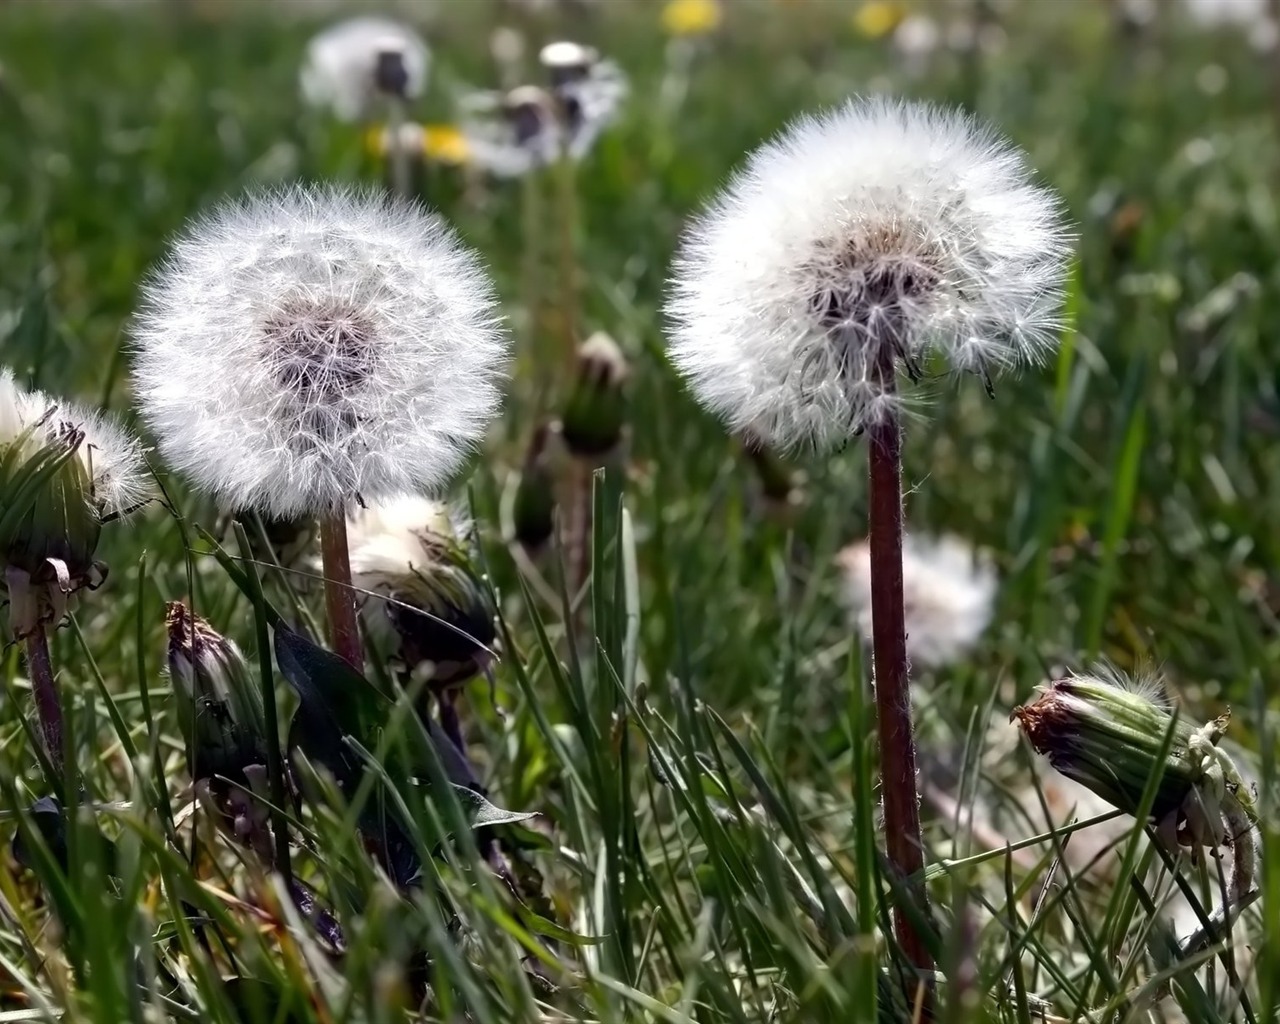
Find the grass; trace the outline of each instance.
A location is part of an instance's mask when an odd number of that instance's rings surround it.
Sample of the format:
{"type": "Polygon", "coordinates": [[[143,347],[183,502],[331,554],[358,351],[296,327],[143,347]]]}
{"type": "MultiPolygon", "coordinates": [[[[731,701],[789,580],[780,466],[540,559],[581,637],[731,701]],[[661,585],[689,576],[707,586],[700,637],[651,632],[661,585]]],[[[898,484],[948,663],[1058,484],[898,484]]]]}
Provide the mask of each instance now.
{"type": "MultiPolygon", "coordinates": [[[[47,790],[38,769],[25,671],[17,646],[0,653],[0,807],[25,856],[0,862],[0,1020],[384,1021],[634,1020],[680,1022],[911,1020],[892,980],[891,889],[879,866],[871,718],[861,653],[842,608],[834,552],[866,531],[862,450],[805,465],[804,500],[785,521],[767,514],[749,461],[684,392],[663,358],[660,307],[669,256],[681,225],[752,147],[795,114],[871,88],[966,104],[1010,133],[1064,197],[1080,232],[1067,332],[1054,364],[995,386],[931,380],[907,433],[908,528],[956,533],[995,552],[1004,579],[994,628],[967,662],[914,678],[922,762],[962,798],[991,801],[1050,772],[1018,752],[1002,719],[1055,666],[1082,666],[1101,654],[1125,669],[1158,664],[1189,714],[1201,721],[1232,706],[1231,738],[1260,782],[1265,845],[1261,908],[1277,906],[1274,665],[1280,662],[1280,393],[1275,361],[1280,160],[1270,67],[1232,35],[1195,31],[1166,10],[1148,35],[1119,33],[1103,3],[1019,4],[999,13],[1002,48],[979,59],[944,51],[921,74],[909,74],[887,44],[855,33],[849,4],[729,2],[725,24],[680,71],[653,4],[616,1],[572,28],[628,70],[633,98],[577,176],[584,330],[609,330],[632,362],[628,463],[595,477],[589,632],[566,630],[564,609],[524,585],[497,530],[499,502],[542,410],[525,366],[513,381],[504,424],[460,491],[480,522],[503,648],[492,700],[475,684],[464,702],[470,749],[493,805],[541,817],[474,831],[405,695],[365,746],[347,798],[295,822],[294,873],[321,893],[343,928],[341,956],[281,886],[192,813],[191,786],[164,667],[164,602],[189,597],[214,626],[265,656],[266,622],[213,550],[214,508],[175,479],[163,478],[172,504],[106,529],[99,552],[112,574],[51,639],[86,802],[66,825],[64,871],[28,809],[47,790]],[[425,878],[408,897],[397,892],[354,838],[357,820],[399,805],[425,878]],[[520,901],[487,869],[483,845],[495,833],[520,850],[520,901]],[[407,758],[434,786],[427,801],[399,770],[407,758]]],[[[312,18],[218,3],[126,10],[11,3],[0,15],[0,361],[42,388],[128,411],[126,324],[140,279],[189,215],[251,182],[378,178],[357,132],[298,109],[294,76],[312,18]]],[[[1273,923],[1255,906],[1228,946],[1174,963],[1152,908],[1181,882],[1206,906],[1218,885],[1212,863],[1171,875],[1138,828],[1120,841],[1133,871],[1078,880],[1056,836],[1010,805],[1004,837],[1022,848],[989,851],[954,818],[925,806],[938,965],[949,979],[931,1008],[946,1021],[1145,1020],[1176,1003],[1188,1020],[1276,1019],[1280,950],[1273,923]],[[1247,979],[1247,1010],[1228,996],[1231,970],[1247,979]]],[[[469,188],[454,170],[431,168],[426,194],[485,255],[519,328],[530,262],[518,184],[469,188]]],[[[478,0],[431,8],[435,84],[418,114],[447,121],[454,93],[491,84],[488,31],[523,19],[534,42],[567,29],[478,0]]],[[[319,610],[319,589],[263,571],[266,597],[294,622],[293,600],[319,610]]]]}

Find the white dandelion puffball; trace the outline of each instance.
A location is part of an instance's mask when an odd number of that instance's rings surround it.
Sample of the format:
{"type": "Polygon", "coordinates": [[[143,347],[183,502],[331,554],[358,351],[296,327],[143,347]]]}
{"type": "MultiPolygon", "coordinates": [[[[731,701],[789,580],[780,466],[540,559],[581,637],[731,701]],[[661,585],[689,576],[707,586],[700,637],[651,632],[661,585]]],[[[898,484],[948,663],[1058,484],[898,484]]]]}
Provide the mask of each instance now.
{"type": "MultiPolygon", "coordinates": [[[[999,579],[988,559],[957,537],[926,538],[909,536],[904,540],[903,563],[904,604],[908,654],[914,663],[930,669],[957,662],[973,648],[991,621],[999,579]]],[[[866,540],[846,547],[836,558],[843,575],[845,596],[854,623],[868,640],[872,630],[870,550],[866,540]]]]}
{"type": "Polygon", "coordinates": [[[737,430],[753,426],[779,447],[830,446],[884,420],[899,404],[892,377],[899,364],[916,376],[922,358],[937,351],[956,369],[981,373],[1042,357],[1056,342],[1070,237],[1056,195],[1034,184],[1023,153],[966,115],[925,104],[859,98],[828,114],[803,117],[757,151],[707,212],[689,228],[677,258],[668,306],[670,359],[703,404],[737,430]]]}
{"type": "Polygon", "coordinates": [[[187,228],[146,288],[135,324],[134,393],[167,461],[231,510],[255,508],[274,518],[335,515],[361,501],[400,493],[438,490],[459,469],[497,411],[508,346],[490,282],[478,259],[440,218],[416,204],[381,194],[300,186],[229,202],[187,228]]]}
{"type": "Polygon", "coordinates": [[[429,50],[419,35],[403,24],[380,17],[356,17],[330,27],[313,38],[308,45],[300,77],[301,92],[308,105],[330,109],[340,120],[353,121],[369,116],[381,90],[378,81],[379,63],[391,55],[397,56],[403,73],[402,91],[405,98],[416,98],[424,92],[430,60],[429,50]]]}
{"type": "Polygon", "coordinates": [[[9,457],[4,452],[25,432],[23,447],[15,461],[24,460],[46,446],[74,433],[83,435],[74,456],[82,465],[89,488],[86,497],[99,521],[111,520],[135,510],[151,497],[151,478],[144,459],[145,449],[140,441],[107,415],[37,391],[27,391],[18,386],[10,370],[0,367],[0,457],[9,457]]]}

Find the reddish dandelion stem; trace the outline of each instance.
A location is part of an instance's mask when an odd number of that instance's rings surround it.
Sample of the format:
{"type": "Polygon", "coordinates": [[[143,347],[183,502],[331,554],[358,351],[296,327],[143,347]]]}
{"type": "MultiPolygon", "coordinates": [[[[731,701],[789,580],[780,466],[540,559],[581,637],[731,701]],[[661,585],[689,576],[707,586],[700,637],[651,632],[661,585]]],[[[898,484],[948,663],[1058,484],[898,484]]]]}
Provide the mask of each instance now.
{"type": "Polygon", "coordinates": [[[363,672],[363,648],[358,624],[356,595],[352,585],[352,581],[345,519],[340,513],[321,519],[320,529],[326,605],[331,643],[334,650],[358,671],[363,672]]]}
{"type": "Polygon", "coordinates": [[[49,760],[55,771],[62,770],[64,760],[62,711],[59,693],[54,678],[44,623],[38,623],[25,640],[25,646],[33,693],[44,743],[49,760]]]}
{"type": "MultiPolygon", "coordinates": [[[[871,582],[873,670],[882,793],[888,859],[902,880],[923,871],[924,864],[917,784],[916,758],[909,689],[909,669],[906,645],[903,578],[903,516],[901,486],[901,427],[896,415],[892,414],[869,430],[869,544],[871,582]]],[[[904,911],[895,908],[894,921],[898,941],[910,961],[920,970],[932,970],[932,959],[904,911]]],[[[922,883],[912,891],[921,913],[928,909],[922,883]]]]}

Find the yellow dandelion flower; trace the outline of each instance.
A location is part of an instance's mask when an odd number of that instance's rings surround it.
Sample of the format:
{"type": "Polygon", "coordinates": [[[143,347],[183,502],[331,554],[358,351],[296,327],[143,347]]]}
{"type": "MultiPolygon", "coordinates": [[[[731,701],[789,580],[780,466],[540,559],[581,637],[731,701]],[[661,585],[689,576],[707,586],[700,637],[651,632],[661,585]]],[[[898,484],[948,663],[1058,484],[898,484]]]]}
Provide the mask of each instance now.
{"type": "Polygon", "coordinates": [[[429,160],[446,165],[460,166],[466,163],[470,156],[470,147],[464,132],[456,125],[425,125],[422,134],[423,152],[429,160]]]}
{"type": "Polygon", "coordinates": [[[853,17],[853,26],[858,33],[870,39],[882,38],[892,32],[906,16],[905,5],[891,0],[869,0],[860,5],[853,17]]]}
{"type": "Polygon", "coordinates": [[[688,37],[709,34],[718,28],[722,19],[721,4],[716,0],[670,0],[665,5],[662,12],[662,22],[664,30],[670,35],[680,37],[688,37]]]}

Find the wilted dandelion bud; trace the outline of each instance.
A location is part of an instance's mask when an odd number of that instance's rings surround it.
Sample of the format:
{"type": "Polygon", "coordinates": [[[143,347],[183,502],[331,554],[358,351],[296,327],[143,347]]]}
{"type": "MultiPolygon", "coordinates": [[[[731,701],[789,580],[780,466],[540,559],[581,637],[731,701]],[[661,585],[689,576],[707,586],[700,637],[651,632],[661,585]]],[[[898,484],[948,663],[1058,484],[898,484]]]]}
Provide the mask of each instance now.
{"type": "Polygon", "coordinates": [[[670,357],[704,405],[737,430],[753,426],[775,445],[831,446],[886,420],[901,404],[895,385],[898,368],[920,377],[925,359],[936,352],[957,370],[981,373],[1040,358],[1056,341],[1068,242],[1057,197],[1034,184],[1023,154],[966,115],[923,104],[876,99],[852,101],[832,113],[800,119],[756,152],[711,209],[690,227],[677,260],[668,312],[671,322],[670,357]]]}
{"type": "Polygon", "coordinates": [[[548,444],[551,433],[550,425],[541,424],[535,432],[525,456],[518,485],[515,492],[512,513],[514,540],[531,554],[540,551],[553,535],[556,504],[556,488],[548,444]]]}
{"type": "Polygon", "coordinates": [[[597,459],[614,451],[621,442],[626,424],[626,399],[624,387],[629,373],[627,361],[620,347],[607,333],[599,330],[578,347],[576,359],[576,379],[561,417],[561,435],[569,452],[574,456],[585,459],[597,459]]]}
{"type": "Polygon", "coordinates": [[[405,491],[438,489],[458,470],[480,439],[499,404],[507,343],[499,324],[492,287],[479,262],[439,217],[408,201],[339,188],[292,188],[231,201],[186,229],[148,286],[135,325],[134,391],[169,463],[229,508],[254,509],[278,519],[339,514],[363,500],[376,501],[405,491]]]}
{"type": "Polygon", "coordinates": [[[406,26],[387,19],[375,17],[357,17],[330,27],[310,40],[300,78],[300,85],[304,99],[313,106],[328,108],[341,120],[354,121],[369,117],[379,94],[411,99],[421,95],[425,87],[430,58],[429,51],[419,35],[406,26]]]}
{"type": "Polygon", "coordinates": [[[1035,750],[1045,755],[1056,770],[1092,790],[1126,813],[1136,814],[1151,778],[1159,779],[1151,815],[1171,840],[1194,849],[1233,843],[1238,865],[1257,817],[1254,798],[1231,759],[1217,744],[1227,724],[1225,717],[1199,728],[1174,716],[1157,681],[1132,681],[1111,672],[1093,676],[1077,675],[1051,682],[1032,703],[1016,708],[1012,715],[1035,750]],[[1161,754],[1171,732],[1173,742],[1167,753],[1161,754]]]}
{"type": "Polygon", "coordinates": [[[8,370],[0,369],[0,566],[3,570],[0,588],[8,594],[10,627],[17,638],[28,636],[39,624],[59,621],[77,590],[98,586],[105,577],[106,566],[94,560],[102,525],[134,510],[148,499],[149,489],[142,445],[107,417],[40,393],[21,390],[8,370]]]}
{"type": "Polygon", "coordinates": [[[396,649],[410,670],[426,672],[435,687],[457,685],[488,668],[495,636],[494,609],[472,558],[468,529],[443,504],[416,497],[402,497],[358,511],[350,523],[352,579],[356,588],[363,592],[361,614],[370,635],[387,648],[396,649]]]}
{"type": "MultiPolygon", "coordinates": [[[[974,647],[990,623],[998,587],[997,575],[987,556],[953,535],[933,538],[906,536],[903,545],[903,593],[908,655],[915,664],[933,669],[959,661],[974,647]]],[[[835,559],[843,575],[845,598],[856,625],[866,639],[871,637],[872,621],[870,546],[866,540],[845,547],[835,559]]]]}
{"type": "Polygon", "coordinates": [[[247,662],[235,642],[223,636],[178,601],[166,606],[166,625],[168,633],[168,664],[179,725],[187,744],[189,769],[195,781],[217,777],[243,783],[247,766],[266,763],[263,710],[260,695],[247,662]]]}

